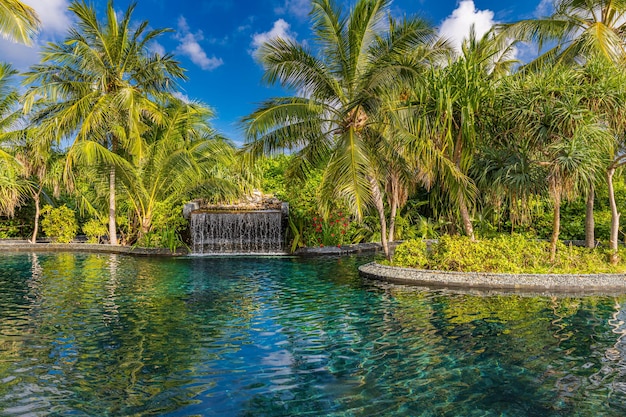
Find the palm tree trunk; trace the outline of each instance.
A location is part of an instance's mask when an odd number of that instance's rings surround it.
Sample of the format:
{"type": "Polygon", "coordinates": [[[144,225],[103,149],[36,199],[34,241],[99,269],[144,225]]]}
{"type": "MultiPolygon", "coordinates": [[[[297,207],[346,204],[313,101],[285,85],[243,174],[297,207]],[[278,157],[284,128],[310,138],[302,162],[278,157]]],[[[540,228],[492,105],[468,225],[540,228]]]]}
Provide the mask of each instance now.
{"type": "Polygon", "coordinates": [[[619,261],[618,252],[618,239],[620,215],[618,211],[614,193],[613,178],[616,168],[612,165],[607,172],[607,178],[609,202],[611,213],[610,243],[611,255],[610,259],[611,263],[615,264],[619,261]]]}
{"type": "Polygon", "coordinates": [[[34,222],[33,233],[31,239],[31,243],[36,243],[37,236],[38,232],[39,223],[40,211],[40,198],[41,188],[40,188],[37,193],[36,192],[33,196],[35,204],[35,211],[34,222]]]}
{"type": "Polygon", "coordinates": [[[399,195],[398,178],[394,175],[391,180],[390,187],[390,216],[389,223],[388,242],[393,242],[395,239],[395,221],[397,213],[399,202],[399,195]]]}
{"type": "Polygon", "coordinates": [[[560,195],[554,190],[554,203],[553,226],[553,230],[550,245],[550,262],[554,262],[556,257],[556,249],[559,236],[560,232],[560,195]]]}
{"type": "Polygon", "coordinates": [[[144,236],[148,233],[149,233],[151,226],[151,216],[144,216],[141,221],[141,230],[140,228],[141,235],[140,237],[144,236]]]}
{"type": "Polygon", "coordinates": [[[372,177],[368,175],[368,179],[372,188],[372,194],[375,206],[378,213],[381,229],[381,243],[386,259],[391,260],[388,242],[387,237],[387,224],[384,209],[384,204],[382,194],[378,182],[372,177]]]}
{"type": "Polygon", "coordinates": [[[595,237],[594,230],[595,226],[594,215],[594,207],[595,191],[593,182],[591,180],[589,187],[586,204],[585,231],[585,246],[591,249],[595,247],[595,237]]]}
{"type": "Polygon", "coordinates": [[[110,191],[109,200],[109,239],[110,245],[118,245],[116,227],[116,211],[115,188],[115,184],[116,178],[115,171],[115,167],[112,166],[110,169],[110,186],[109,193],[110,191]]]}
{"type": "Polygon", "coordinates": [[[462,221],[465,234],[469,237],[471,241],[475,241],[475,236],[471,219],[467,205],[463,196],[461,195],[459,203],[459,208],[462,221]]]}

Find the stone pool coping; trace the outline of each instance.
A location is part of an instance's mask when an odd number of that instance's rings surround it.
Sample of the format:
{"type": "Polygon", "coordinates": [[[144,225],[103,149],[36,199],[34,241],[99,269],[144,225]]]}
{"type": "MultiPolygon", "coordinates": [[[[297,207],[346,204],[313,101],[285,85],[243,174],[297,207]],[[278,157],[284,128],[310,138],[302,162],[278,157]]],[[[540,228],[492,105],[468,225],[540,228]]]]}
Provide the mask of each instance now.
{"type": "MultiPolygon", "coordinates": [[[[29,252],[62,251],[71,251],[97,253],[115,253],[146,256],[181,256],[194,255],[184,247],[179,248],[173,253],[167,249],[159,248],[148,248],[125,246],[113,246],[106,244],[91,244],[83,242],[75,242],[67,244],[40,242],[33,244],[25,240],[5,240],[0,242],[0,253],[11,252],[29,252]]],[[[298,249],[293,255],[303,257],[336,256],[342,256],[355,254],[374,253],[381,251],[382,249],[381,245],[376,243],[344,245],[337,247],[332,246],[328,247],[307,247],[298,249]]],[[[285,253],[283,254],[276,254],[276,256],[286,256],[291,254],[285,253]]],[[[228,254],[215,254],[215,256],[228,256],[228,254]]]]}
{"type": "Polygon", "coordinates": [[[505,292],[542,294],[607,295],[626,294],[626,274],[505,274],[470,272],[457,272],[422,270],[412,268],[394,267],[372,262],[359,267],[359,272],[361,276],[369,279],[380,280],[392,283],[416,285],[431,288],[482,292],[495,290],[505,292]]]}
{"type": "Polygon", "coordinates": [[[183,256],[189,254],[185,248],[179,248],[176,252],[172,253],[169,249],[155,248],[145,248],[126,246],[115,246],[104,244],[74,243],[63,244],[55,243],[31,243],[20,241],[12,242],[0,242],[0,253],[15,252],[49,252],[74,251],[78,252],[126,254],[144,256],[183,256]]]}

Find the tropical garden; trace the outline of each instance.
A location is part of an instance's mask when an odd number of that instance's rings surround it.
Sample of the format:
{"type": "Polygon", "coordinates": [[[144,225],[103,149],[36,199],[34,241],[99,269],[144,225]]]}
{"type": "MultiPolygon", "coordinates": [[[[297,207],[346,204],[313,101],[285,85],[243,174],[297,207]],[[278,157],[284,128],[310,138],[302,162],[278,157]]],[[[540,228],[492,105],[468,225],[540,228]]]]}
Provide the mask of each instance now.
{"type": "MultiPolygon", "coordinates": [[[[132,6],[119,15],[110,2],[105,16],[99,16],[87,2],[76,1],[69,6],[77,21],[63,41],[45,46],[39,63],[20,75],[8,63],[0,66],[0,237],[37,239],[43,234],[60,241],[71,241],[80,231],[93,241],[112,244],[171,247],[184,242],[186,222],[182,217],[182,205],[195,197],[214,202],[234,201],[257,188],[290,203],[290,248],[378,241],[389,259],[393,241],[406,241],[396,251],[396,262],[409,266],[469,270],[496,258],[493,254],[509,254],[489,268],[516,272],[520,263],[535,271],[624,271],[619,243],[625,236],[620,210],[626,203],[626,187],[622,167],[625,163],[626,1],[555,0],[552,16],[498,25],[482,37],[472,32],[459,51],[437,34],[437,29],[420,17],[393,18],[389,0],[357,0],[347,12],[333,0],[312,0],[310,18],[314,39],[306,44],[273,37],[260,48],[257,58],[265,69],[264,83],[282,86],[287,95],[268,99],[240,122],[247,142],[239,149],[211,127],[212,110],[204,104],[179,100],[176,93],[186,74],[174,55],[151,52],[148,44],[166,32],[135,21],[132,6]],[[528,63],[514,59],[520,41],[539,46],[538,56],[528,63]],[[585,248],[573,248],[562,241],[583,240],[585,248]],[[436,246],[428,248],[424,239],[440,238],[436,246]],[[515,261],[514,254],[532,254],[515,261]]],[[[39,27],[35,13],[17,0],[0,0],[0,27],[4,36],[19,42],[30,42],[39,27]]]]}

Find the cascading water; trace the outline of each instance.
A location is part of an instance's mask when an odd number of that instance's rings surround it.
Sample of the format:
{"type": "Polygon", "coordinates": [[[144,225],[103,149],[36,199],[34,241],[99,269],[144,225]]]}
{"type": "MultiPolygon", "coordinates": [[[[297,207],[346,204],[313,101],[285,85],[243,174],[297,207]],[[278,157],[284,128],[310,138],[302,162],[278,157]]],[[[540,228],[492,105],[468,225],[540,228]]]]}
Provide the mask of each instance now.
{"type": "Polygon", "coordinates": [[[249,253],[265,254],[284,253],[284,232],[285,228],[284,211],[278,210],[257,210],[253,211],[196,211],[191,213],[191,225],[192,249],[194,254],[229,254],[238,253],[242,254],[249,253]]]}

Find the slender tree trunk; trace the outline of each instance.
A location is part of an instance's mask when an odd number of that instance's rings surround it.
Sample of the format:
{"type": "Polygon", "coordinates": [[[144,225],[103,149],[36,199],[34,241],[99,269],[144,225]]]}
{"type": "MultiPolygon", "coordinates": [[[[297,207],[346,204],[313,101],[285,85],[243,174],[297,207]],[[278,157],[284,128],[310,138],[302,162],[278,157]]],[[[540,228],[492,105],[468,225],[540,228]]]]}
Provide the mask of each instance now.
{"type": "Polygon", "coordinates": [[[467,205],[463,196],[460,197],[459,208],[460,212],[464,230],[465,234],[470,237],[470,240],[473,241],[475,240],[475,236],[471,219],[467,205]]]}
{"type": "Polygon", "coordinates": [[[36,243],[37,236],[38,232],[39,223],[40,211],[40,199],[41,187],[33,196],[35,204],[35,211],[34,222],[33,233],[31,239],[31,243],[36,243]]]}
{"type": "Polygon", "coordinates": [[[389,225],[388,242],[394,242],[395,238],[395,218],[397,214],[397,200],[394,198],[391,206],[390,213],[389,225]]]}
{"type": "Polygon", "coordinates": [[[619,261],[618,250],[618,239],[620,215],[618,211],[614,193],[613,178],[616,168],[611,166],[607,172],[607,178],[609,202],[611,213],[610,243],[611,255],[610,259],[611,263],[615,264],[619,261]]]}
{"type": "Polygon", "coordinates": [[[372,193],[375,207],[378,213],[381,229],[381,243],[386,259],[391,260],[391,259],[387,237],[387,224],[384,209],[384,205],[382,193],[378,183],[371,175],[368,179],[372,188],[372,193]]]}
{"type": "Polygon", "coordinates": [[[116,177],[115,172],[115,167],[111,167],[110,170],[109,209],[109,239],[110,245],[118,245],[116,229],[116,211],[115,188],[116,177]]]}
{"type": "Polygon", "coordinates": [[[591,181],[589,187],[586,204],[585,231],[585,246],[588,248],[595,248],[595,236],[594,231],[595,227],[594,214],[594,207],[595,191],[593,181],[591,181]]]}
{"type": "Polygon", "coordinates": [[[399,202],[399,187],[397,175],[393,175],[391,179],[390,200],[389,202],[390,206],[390,214],[389,225],[388,242],[390,243],[395,240],[395,221],[397,213],[399,202]]]}
{"type": "Polygon", "coordinates": [[[550,245],[550,261],[554,263],[556,256],[556,249],[559,236],[560,232],[560,206],[561,202],[560,199],[560,195],[554,190],[554,203],[553,226],[553,230],[550,245]]]}
{"type": "MultiPolygon", "coordinates": [[[[475,241],[475,237],[472,223],[471,218],[467,204],[463,195],[459,195],[459,208],[465,234],[469,237],[471,241],[475,241]]],[[[454,162],[456,166],[460,171],[462,154],[463,142],[462,130],[463,129],[459,128],[456,141],[454,153],[454,162]]]]}
{"type": "Polygon", "coordinates": [[[148,232],[149,233],[151,226],[151,216],[145,216],[147,217],[143,217],[141,221],[141,236],[145,236],[148,232]]]}

